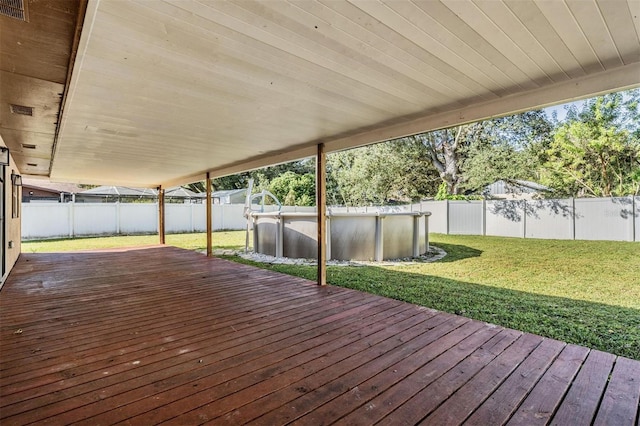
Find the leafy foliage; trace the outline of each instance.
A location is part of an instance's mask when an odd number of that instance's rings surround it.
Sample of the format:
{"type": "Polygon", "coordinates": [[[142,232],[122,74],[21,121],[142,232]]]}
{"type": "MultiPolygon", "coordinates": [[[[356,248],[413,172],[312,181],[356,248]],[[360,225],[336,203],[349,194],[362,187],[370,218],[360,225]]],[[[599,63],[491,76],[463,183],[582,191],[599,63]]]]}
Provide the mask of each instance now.
{"type": "Polygon", "coordinates": [[[448,190],[448,186],[446,182],[442,182],[438,189],[438,190],[434,199],[437,200],[467,200],[480,199],[480,196],[467,195],[455,194],[450,194],[448,190]]]}
{"type": "Polygon", "coordinates": [[[273,193],[284,205],[295,206],[315,206],[315,176],[309,173],[301,175],[292,171],[288,171],[272,179],[268,184],[269,191],[273,193]]]}
{"type": "Polygon", "coordinates": [[[640,91],[631,91],[626,94],[616,93],[598,97],[585,102],[581,110],[574,107],[567,113],[567,121],[559,125],[549,148],[544,153],[545,160],[542,167],[542,183],[555,189],[556,194],[575,196],[606,197],[627,195],[640,192],[640,114],[638,108],[640,91]]]}
{"type": "Polygon", "coordinates": [[[328,167],[328,199],[331,204],[341,204],[349,206],[376,205],[414,201],[433,193],[439,179],[429,162],[420,161],[424,156],[424,149],[421,145],[409,144],[404,141],[392,141],[356,149],[330,154],[327,159],[328,167]]]}

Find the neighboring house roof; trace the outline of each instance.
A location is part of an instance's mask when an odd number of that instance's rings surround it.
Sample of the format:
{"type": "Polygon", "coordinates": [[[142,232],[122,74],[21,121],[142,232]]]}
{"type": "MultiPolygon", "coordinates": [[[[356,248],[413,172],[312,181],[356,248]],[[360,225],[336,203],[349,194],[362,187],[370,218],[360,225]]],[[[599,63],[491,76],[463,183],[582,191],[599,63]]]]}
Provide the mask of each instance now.
{"type": "Polygon", "coordinates": [[[114,196],[155,196],[156,194],[155,190],[144,188],[136,188],[113,186],[101,186],[83,191],[79,194],[84,195],[98,195],[105,196],[109,195],[114,196]]]}
{"type": "Polygon", "coordinates": [[[242,188],[244,189],[228,190],[224,190],[216,191],[212,193],[212,197],[216,198],[220,198],[227,197],[238,194],[246,194],[246,188],[242,188]]]}
{"type": "MultiPolygon", "coordinates": [[[[101,186],[80,192],[80,195],[111,196],[134,196],[153,197],[157,196],[157,192],[155,189],[145,188],[138,188],[115,186],[101,186]]],[[[197,198],[198,194],[185,188],[179,187],[175,187],[165,190],[165,197],[186,198],[197,198]]]]}
{"type": "Polygon", "coordinates": [[[513,183],[520,187],[524,189],[529,189],[533,191],[547,191],[551,190],[550,188],[541,184],[535,182],[523,180],[514,180],[513,183]]]}
{"type": "Polygon", "coordinates": [[[200,194],[194,192],[188,189],[181,187],[176,187],[174,188],[170,188],[165,191],[165,197],[190,198],[199,198],[200,194]]]}
{"type": "Polygon", "coordinates": [[[78,193],[84,190],[76,184],[70,183],[57,183],[51,182],[46,179],[37,179],[25,177],[23,176],[22,180],[22,184],[23,188],[35,188],[51,192],[64,193],[78,193]]]}

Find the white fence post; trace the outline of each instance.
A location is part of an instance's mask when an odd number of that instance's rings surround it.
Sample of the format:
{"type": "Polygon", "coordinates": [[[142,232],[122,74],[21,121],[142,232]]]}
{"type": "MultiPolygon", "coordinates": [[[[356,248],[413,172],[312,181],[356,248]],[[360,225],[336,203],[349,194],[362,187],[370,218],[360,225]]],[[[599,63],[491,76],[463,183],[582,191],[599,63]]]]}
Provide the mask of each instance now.
{"type": "Polygon", "coordinates": [[[522,214],[523,222],[523,238],[527,239],[526,238],[527,232],[527,200],[523,200],[523,216],[522,214]]]}
{"type": "Polygon", "coordinates": [[[449,200],[445,200],[446,202],[446,215],[447,219],[446,224],[447,224],[446,229],[446,234],[449,235],[450,233],[450,215],[449,208],[450,204],[449,200]]]}
{"type": "Polygon", "coordinates": [[[572,230],[572,239],[575,240],[576,238],[576,210],[575,197],[571,197],[571,210],[572,230]]]}
{"type": "Polygon", "coordinates": [[[638,218],[639,213],[638,212],[638,201],[639,197],[633,197],[633,241],[640,241],[640,228],[638,225],[640,222],[640,218],[638,218]]]}
{"type": "Polygon", "coordinates": [[[195,204],[191,203],[191,232],[196,232],[196,225],[195,220],[193,217],[195,208],[194,210],[194,208],[195,204]]]}
{"type": "Polygon", "coordinates": [[[487,209],[486,203],[486,199],[483,199],[482,202],[482,235],[485,236],[486,234],[486,207],[487,209]]]}
{"type": "Polygon", "coordinates": [[[121,232],[121,213],[120,202],[116,202],[115,204],[116,212],[116,234],[118,234],[118,236],[121,232]]]}
{"type": "Polygon", "coordinates": [[[331,254],[331,220],[330,215],[326,215],[326,235],[327,239],[326,250],[326,257],[327,261],[332,259],[331,254]]]}
{"type": "Polygon", "coordinates": [[[72,238],[75,236],[75,222],[74,218],[75,200],[70,203],[69,204],[69,237],[72,238]]]}

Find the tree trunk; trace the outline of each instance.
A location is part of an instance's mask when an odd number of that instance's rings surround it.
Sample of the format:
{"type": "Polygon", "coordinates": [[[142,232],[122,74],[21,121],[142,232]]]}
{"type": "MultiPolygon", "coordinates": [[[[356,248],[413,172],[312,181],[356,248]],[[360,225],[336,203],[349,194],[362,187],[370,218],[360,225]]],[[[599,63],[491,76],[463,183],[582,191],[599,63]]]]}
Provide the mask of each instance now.
{"type": "Polygon", "coordinates": [[[427,134],[416,135],[408,138],[425,146],[429,154],[429,159],[437,170],[441,178],[447,185],[447,189],[449,194],[455,195],[459,194],[462,177],[460,170],[462,160],[458,151],[458,147],[461,139],[464,135],[464,130],[465,126],[460,126],[455,128],[431,132],[427,134]]]}

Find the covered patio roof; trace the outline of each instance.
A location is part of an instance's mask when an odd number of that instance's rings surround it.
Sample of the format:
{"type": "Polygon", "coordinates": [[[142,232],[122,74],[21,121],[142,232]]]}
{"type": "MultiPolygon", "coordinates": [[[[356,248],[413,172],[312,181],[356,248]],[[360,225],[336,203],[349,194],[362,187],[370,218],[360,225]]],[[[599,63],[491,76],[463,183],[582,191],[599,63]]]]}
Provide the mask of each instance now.
{"type": "Polygon", "coordinates": [[[146,187],[171,186],[204,179],[206,171],[213,177],[314,155],[319,142],[329,152],[495,116],[499,116],[636,86],[640,83],[640,3],[634,0],[498,1],[447,0],[422,2],[334,1],[151,1],[89,0],[85,2],[47,0],[27,4],[30,23],[2,16],[2,109],[1,136],[15,155],[22,173],[48,175],[54,180],[146,187]],[[10,108],[9,104],[33,109],[10,108]]]}

